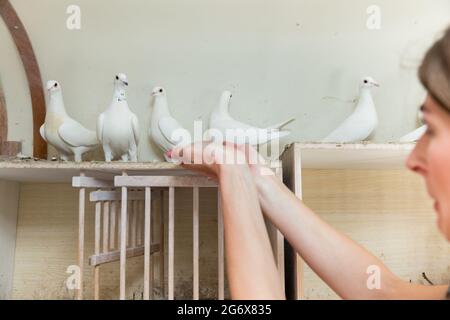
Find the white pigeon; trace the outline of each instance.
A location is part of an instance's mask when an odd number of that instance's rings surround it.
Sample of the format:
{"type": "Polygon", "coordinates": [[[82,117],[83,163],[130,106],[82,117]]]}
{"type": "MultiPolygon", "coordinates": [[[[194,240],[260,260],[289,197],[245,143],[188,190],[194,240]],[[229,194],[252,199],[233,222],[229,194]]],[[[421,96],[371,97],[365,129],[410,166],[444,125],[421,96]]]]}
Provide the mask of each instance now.
{"type": "Polygon", "coordinates": [[[402,137],[401,137],[399,141],[403,143],[408,143],[417,142],[426,132],[428,128],[427,129],[427,125],[424,125],[422,126],[410,133],[402,137]]]}
{"type": "Polygon", "coordinates": [[[112,102],[105,112],[98,117],[97,126],[97,136],[103,146],[106,162],[110,162],[115,159],[119,158],[125,162],[130,161],[137,162],[137,150],[140,134],[138,118],[129,108],[126,96],[126,88],[128,85],[127,77],[123,74],[119,74],[115,77],[114,84],[114,92],[112,102]]]}
{"type": "Polygon", "coordinates": [[[180,147],[191,143],[190,133],[180,125],[178,121],[174,118],[172,116],[169,110],[166,91],[163,87],[155,87],[152,92],[152,96],[154,97],[154,102],[150,129],[149,134],[152,139],[164,153],[165,161],[172,162],[165,154],[166,152],[178,147],[180,147]]]}
{"type": "Polygon", "coordinates": [[[425,134],[428,129],[427,125],[425,125],[424,119],[424,115],[422,109],[423,108],[420,108],[417,117],[419,122],[422,126],[409,133],[402,137],[401,137],[399,141],[403,143],[409,143],[416,142],[425,134]]]}
{"type": "Polygon", "coordinates": [[[74,155],[75,162],[81,162],[83,154],[98,147],[99,143],[95,131],[88,130],[79,123],[71,118],[66,112],[64,104],[61,85],[55,81],[47,81],[47,90],[49,94],[49,98],[47,106],[45,122],[40,129],[40,133],[43,139],[58,151],[62,160],[67,161],[69,156],[74,155]]]}
{"type": "Polygon", "coordinates": [[[209,135],[214,136],[219,132],[222,140],[238,144],[249,144],[253,146],[263,145],[275,139],[280,139],[289,135],[290,131],[284,130],[280,130],[295,120],[293,119],[265,128],[260,128],[235,120],[229,113],[232,95],[228,90],[222,93],[219,104],[212,112],[210,116],[209,128],[209,135]]]}
{"type": "Polygon", "coordinates": [[[360,86],[359,99],[355,111],[336,129],[323,140],[324,143],[340,143],[361,142],[368,138],[378,126],[378,117],[375,105],[371,93],[371,88],[380,86],[372,77],[366,77],[361,80],[360,86]]]}

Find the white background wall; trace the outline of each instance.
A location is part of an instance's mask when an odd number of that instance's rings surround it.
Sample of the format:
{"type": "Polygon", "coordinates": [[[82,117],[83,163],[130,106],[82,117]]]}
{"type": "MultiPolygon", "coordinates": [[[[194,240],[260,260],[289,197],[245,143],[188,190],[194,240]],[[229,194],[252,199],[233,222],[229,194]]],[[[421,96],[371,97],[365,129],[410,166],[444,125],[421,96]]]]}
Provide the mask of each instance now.
{"type": "MultiPolygon", "coordinates": [[[[93,129],[98,115],[111,101],[113,75],[119,72],[128,73],[130,83],[129,101],[134,111],[140,116],[143,138],[147,131],[151,106],[150,91],[153,86],[162,85],[167,89],[173,114],[188,128],[193,129],[193,120],[207,115],[224,89],[232,90],[235,96],[232,112],[240,119],[263,126],[295,116],[299,120],[290,126],[294,133],[284,142],[316,140],[324,136],[342,121],[352,109],[352,104],[323,100],[327,95],[352,100],[357,92],[357,82],[361,76],[371,75],[383,85],[375,94],[381,122],[374,141],[392,141],[415,128],[417,107],[425,95],[416,77],[416,61],[434,37],[450,23],[450,1],[446,0],[380,0],[376,1],[356,0],[232,0],[222,1],[200,0],[131,0],[127,1],[111,0],[11,0],[27,28],[39,61],[44,81],[54,79],[61,81],[68,110],[72,116],[93,129]],[[66,27],[66,7],[75,3],[82,8],[82,30],[70,32],[66,27]],[[378,32],[366,29],[367,6],[378,4],[382,10],[382,28],[378,32]]],[[[25,153],[32,153],[31,120],[31,104],[25,78],[18,55],[4,24],[0,22],[0,75],[3,81],[9,113],[10,140],[23,140],[25,153]]],[[[160,154],[144,138],[140,147],[140,160],[149,160],[160,154]]]]}

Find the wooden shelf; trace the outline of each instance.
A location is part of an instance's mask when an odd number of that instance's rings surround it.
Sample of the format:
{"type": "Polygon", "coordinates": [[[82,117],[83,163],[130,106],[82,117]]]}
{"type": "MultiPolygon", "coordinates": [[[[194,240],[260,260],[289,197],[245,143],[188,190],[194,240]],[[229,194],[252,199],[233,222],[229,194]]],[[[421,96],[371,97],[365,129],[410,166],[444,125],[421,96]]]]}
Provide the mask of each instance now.
{"type": "MultiPolygon", "coordinates": [[[[0,180],[24,182],[70,183],[73,176],[77,176],[82,169],[89,177],[106,178],[121,174],[125,170],[131,175],[156,175],[179,176],[189,176],[195,174],[176,165],[164,162],[132,163],[114,162],[110,163],[102,162],[84,162],[80,163],[36,160],[23,160],[15,158],[0,158],[0,180]]],[[[302,168],[307,169],[395,169],[404,168],[407,155],[414,149],[414,144],[331,144],[309,143],[296,143],[285,147],[290,148],[294,147],[301,155],[302,168]]]]}
{"type": "Polygon", "coordinates": [[[110,163],[102,162],[83,162],[81,163],[37,160],[23,160],[15,158],[2,158],[0,161],[0,180],[23,182],[44,183],[71,183],[73,176],[79,175],[81,171],[85,172],[87,176],[99,178],[111,178],[116,175],[120,175],[124,171],[131,175],[155,175],[178,176],[190,176],[195,174],[190,171],[186,170],[179,166],[164,162],[134,163],[114,162],[110,163]]]}
{"type": "Polygon", "coordinates": [[[295,143],[285,148],[295,148],[301,157],[302,169],[397,169],[404,168],[406,159],[416,145],[411,143],[401,144],[396,143],[378,144],[366,143],[368,144],[332,144],[310,143],[295,143]]]}

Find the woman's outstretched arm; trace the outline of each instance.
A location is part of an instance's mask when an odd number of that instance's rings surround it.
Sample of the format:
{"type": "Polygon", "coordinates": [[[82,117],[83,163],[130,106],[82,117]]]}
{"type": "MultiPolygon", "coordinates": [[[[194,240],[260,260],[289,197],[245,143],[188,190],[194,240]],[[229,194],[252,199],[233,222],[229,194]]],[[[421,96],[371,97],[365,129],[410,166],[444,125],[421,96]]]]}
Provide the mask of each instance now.
{"type": "Polygon", "coordinates": [[[264,213],[283,234],[310,267],[341,297],[347,299],[444,299],[448,286],[430,286],[416,285],[403,281],[397,277],[377,258],[355,242],[336,230],[324,221],[310,209],[274,176],[257,174],[258,170],[252,170],[259,196],[260,204],[264,213]],[[373,288],[376,283],[376,274],[369,275],[368,271],[379,273],[380,286],[378,290],[373,288]]]}
{"type": "MultiPolygon", "coordinates": [[[[232,299],[269,300],[286,299],[276,266],[259,201],[255,183],[248,164],[219,164],[217,160],[222,159],[229,153],[236,155],[235,147],[226,147],[209,144],[211,150],[207,153],[203,151],[205,147],[201,144],[196,144],[172,152],[167,155],[173,158],[183,162],[183,166],[206,175],[218,181],[221,193],[222,207],[224,223],[226,261],[230,289],[232,299]],[[198,164],[190,164],[194,159],[201,159],[198,164]]],[[[241,156],[244,161],[239,163],[245,163],[245,155],[238,153],[237,157],[241,156]]]]}
{"type": "Polygon", "coordinates": [[[285,298],[274,259],[262,212],[258,200],[256,188],[248,166],[225,166],[220,169],[219,177],[223,211],[228,275],[232,299],[281,299],[285,298]]]}

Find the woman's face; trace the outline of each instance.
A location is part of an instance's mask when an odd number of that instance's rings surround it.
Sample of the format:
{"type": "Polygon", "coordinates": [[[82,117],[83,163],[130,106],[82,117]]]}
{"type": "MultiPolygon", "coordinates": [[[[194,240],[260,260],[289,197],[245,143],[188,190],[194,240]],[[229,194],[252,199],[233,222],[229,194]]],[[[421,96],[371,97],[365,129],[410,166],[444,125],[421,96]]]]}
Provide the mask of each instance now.
{"type": "Polygon", "coordinates": [[[429,95],[423,107],[425,124],[426,122],[428,130],[424,136],[419,140],[414,150],[411,154],[407,162],[408,168],[424,177],[427,187],[429,193],[435,202],[435,210],[437,213],[438,219],[437,223],[439,228],[449,242],[450,240],[450,113],[446,111],[429,95]]]}

